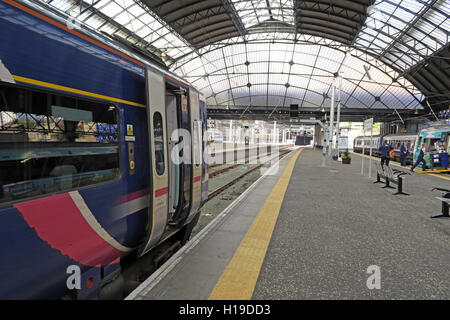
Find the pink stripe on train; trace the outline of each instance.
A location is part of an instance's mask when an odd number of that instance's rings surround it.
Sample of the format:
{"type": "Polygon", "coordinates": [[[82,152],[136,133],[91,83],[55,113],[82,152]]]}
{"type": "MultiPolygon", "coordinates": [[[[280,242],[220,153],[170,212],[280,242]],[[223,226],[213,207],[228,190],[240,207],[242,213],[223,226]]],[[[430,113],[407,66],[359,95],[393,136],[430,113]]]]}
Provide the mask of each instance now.
{"type": "Polygon", "coordinates": [[[110,244],[97,233],[86,220],[73,200],[69,193],[61,194],[15,204],[14,207],[21,213],[28,225],[34,229],[40,238],[46,242],[53,248],[59,251],[63,254],[84,265],[91,266],[105,265],[113,263],[117,263],[117,258],[123,256],[124,252],[117,249],[110,244]]]}

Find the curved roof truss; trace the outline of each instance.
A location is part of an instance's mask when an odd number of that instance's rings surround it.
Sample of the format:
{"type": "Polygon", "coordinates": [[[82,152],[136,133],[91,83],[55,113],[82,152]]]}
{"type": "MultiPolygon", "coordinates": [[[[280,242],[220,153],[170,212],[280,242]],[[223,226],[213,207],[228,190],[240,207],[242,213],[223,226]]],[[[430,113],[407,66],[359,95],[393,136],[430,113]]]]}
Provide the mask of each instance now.
{"type": "Polygon", "coordinates": [[[176,63],[173,68],[206,94],[208,105],[286,106],[297,103],[302,106],[320,108],[329,106],[331,94],[331,86],[338,73],[342,76],[342,102],[344,107],[353,108],[410,109],[421,108],[420,102],[424,96],[404,78],[393,81],[399,74],[379,61],[356,49],[340,48],[339,44],[328,40],[320,44],[325,39],[309,39],[308,41],[295,43],[291,41],[275,39],[261,41],[254,35],[252,40],[224,43],[200,51],[201,56],[187,56],[176,63]],[[365,67],[369,68],[371,77],[377,78],[377,82],[369,79],[365,71],[365,67]]]}
{"type": "MultiPolygon", "coordinates": [[[[233,47],[240,51],[241,45],[252,46],[258,42],[266,42],[267,52],[277,43],[290,42],[288,51],[306,42],[327,46],[339,56],[327,74],[321,76],[327,79],[341,67],[346,67],[338,52],[352,50],[352,57],[356,57],[373,70],[383,71],[385,75],[376,78],[378,83],[369,85],[362,77],[360,67],[355,74],[356,83],[349,78],[344,81],[344,86],[354,83],[358,89],[348,89],[352,100],[360,101],[360,107],[375,108],[388,108],[396,100],[386,101],[382,97],[395,88],[400,88],[411,97],[401,96],[399,108],[418,108],[424,97],[436,108],[447,108],[450,101],[450,47],[449,43],[450,25],[450,3],[446,0],[182,0],[29,0],[53,6],[92,28],[128,42],[137,47],[162,57],[170,68],[191,79],[202,88],[208,90],[216,103],[236,103],[235,95],[242,84],[241,80],[235,85],[233,70],[242,66],[242,62],[234,62],[233,47]],[[195,78],[211,77],[219,79],[220,71],[230,78],[226,81],[231,98],[218,101],[216,97],[228,88],[203,83],[195,78]],[[220,61],[213,56],[222,51],[224,65],[220,65],[214,70],[205,71],[203,75],[197,74],[198,69],[190,69],[196,60],[208,64],[209,59],[220,61]],[[386,88],[382,93],[373,90],[374,86],[386,88]],[[359,96],[360,92],[368,91],[366,97],[359,96]],[[384,83],[389,77],[392,84],[384,83]],[[419,89],[424,96],[417,94],[419,89]]],[[[254,81],[255,86],[248,80],[257,76],[251,72],[255,65],[267,65],[269,69],[281,62],[271,55],[271,59],[254,57],[247,68],[247,80],[252,86],[248,87],[250,92],[259,86],[260,81],[254,81]]],[[[279,96],[278,87],[285,81],[271,79],[276,75],[269,72],[266,81],[266,105],[271,98],[279,96]]],[[[319,82],[317,73],[323,72],[318,64],[313,66],[311,83],[319,82]]],[[[322,82],[323,87],[317,90],[329,93],[331,86],[327,80],[322,82]]],[[[299,85],[312,93],[312,84],[299,85]]],[[[331,57],[318,54],[317,58],[331,61],[331,57]]],[[[293,78],[307,76],[302,73],[292,73],[293,78]]],[[[283,66],[283,73],[278,74],[280,79],[286,76],[283,66]]],[[[259,94],[254,93],[250,99],[256,98],[259,94]]],[[[283,96],[289,101],[288,91],[283,96]]],[[[303,67],[312,67],[306,63],[303,67]]],[[[309,93],[303,96],[309,99],[309,93]]]]}

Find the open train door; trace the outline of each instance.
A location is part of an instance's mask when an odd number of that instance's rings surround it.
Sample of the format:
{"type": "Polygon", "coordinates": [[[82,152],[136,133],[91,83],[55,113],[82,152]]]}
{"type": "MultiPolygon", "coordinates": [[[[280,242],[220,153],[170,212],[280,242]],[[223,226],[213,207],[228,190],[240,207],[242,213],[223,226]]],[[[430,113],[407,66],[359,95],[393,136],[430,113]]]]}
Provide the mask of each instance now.
{"type": "Polygon", "coordinates": [[[153,247],[158,244],[166,228],[168,217],[168,177],[167,136],[166,123],[165,100],[165,82],[162,75],[147,68],[146,73],[147,113],[149,135],[150,183],[150,199],[148,214],[148,221],[146,229],[146,237],[144,243],[139,249],[138,255],[143,255],[153,247]]]}
{"type": "Polygon", "coordinates": [[[200,207],[202,195],[202,161],[203,157],[202,136],[202,121],[200,111],[200,100],[199,93],[192,88],[189,89],[189,102],[191,114],[191,125],[192,147],[192,173],[193,171],[192,180],[192,202],[189,215],[186,221],[188,223],[194,218],[200,207]]]}

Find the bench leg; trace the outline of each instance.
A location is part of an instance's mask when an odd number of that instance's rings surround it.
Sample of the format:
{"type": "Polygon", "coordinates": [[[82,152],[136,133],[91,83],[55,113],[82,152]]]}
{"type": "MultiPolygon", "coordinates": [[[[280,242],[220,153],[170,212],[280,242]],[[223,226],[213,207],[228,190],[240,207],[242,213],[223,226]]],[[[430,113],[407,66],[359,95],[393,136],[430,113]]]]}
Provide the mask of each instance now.
{"type": "Polygon", "coordinates": [[[395,189],[394,187],[390,186],[390,183],[389,178],[386,177],[386,179],[385,177],[386,181],[385,186],[381,187],[384,188],[388,188],[395,189]]]}
{"type": "Polygon", "coordinates": [[[398,177],[397,190],[397,192],[393,194],[396,195],[410,195],[408,194],[403,192],[403,188],[402,183],[403,181],[401,177],[398,177]]]}
{"type": "Polygon", "coordinates": [[[378,183],[382,183],[381,179],[380,181],[380,176],[378,172],[377,173],[377,181],[373,182],[374,184],[378,183]]]}
{"type": "Polygon", "coordinates": [[[431,218],[442,218],[440,217],[450,218],[449,211],[449,209],[450,205],[445,202],[442,202],[442,212],[431,216],[431,218]]]}

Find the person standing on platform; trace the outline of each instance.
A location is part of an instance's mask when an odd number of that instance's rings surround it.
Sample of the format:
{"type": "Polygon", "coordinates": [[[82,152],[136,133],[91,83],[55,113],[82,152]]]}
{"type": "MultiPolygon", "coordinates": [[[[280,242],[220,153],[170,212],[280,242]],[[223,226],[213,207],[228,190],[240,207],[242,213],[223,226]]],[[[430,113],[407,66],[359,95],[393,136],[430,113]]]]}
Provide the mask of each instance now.
{"type": "Polygon", "coordinates": [[[387,167],[388,165],[389,167],[390,156],[390,152],[393,148],[386,142],[382,142],[382,143],[379,149],[381,158],[381,166],[383,167],[385,163],[387,167]]]}
{"type": "Polygon", "coordinates": [[[400,150],[400,156],[401,164],[402,166],[406,166],[406,161],[408,153],[408,144],[409,143],[405,142],[401,145],[400,150]]]}
{"type": "Polygon", "coordinates": [[[410,170],[411,172],[414,171],[415,167],[417,167],[419,163],[422,163],[422,171],[425,171],[426,167],[426,162],[424,158],[425,154],[427,154],[426,149],[426,143],[422,143],[422,147],[415,163],[411,168],[410,170]]]}

